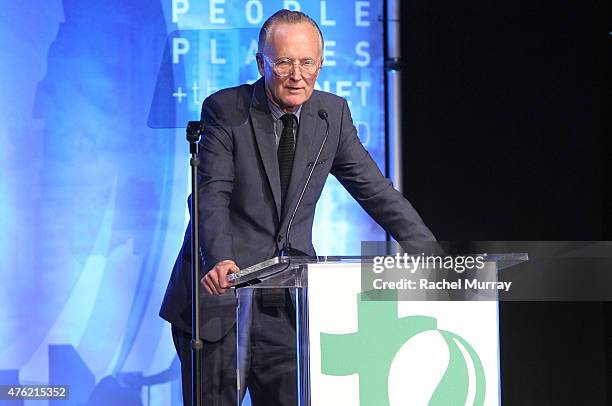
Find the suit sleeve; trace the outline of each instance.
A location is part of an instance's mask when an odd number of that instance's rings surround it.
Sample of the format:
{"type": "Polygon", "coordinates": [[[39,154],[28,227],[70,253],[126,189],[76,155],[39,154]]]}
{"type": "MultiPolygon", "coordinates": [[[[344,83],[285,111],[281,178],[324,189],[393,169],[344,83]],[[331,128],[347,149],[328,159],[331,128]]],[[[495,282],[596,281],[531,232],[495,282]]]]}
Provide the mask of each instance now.
{"type": "Polygon", "coordinates": [[[377,165],[361,143],[353,123],[347,103],[343,100],[338,148],[332,166],[331,172],[372,218],[398,241],[435,241],[435,237],[423,222],[421,218],[409,201],[395,189],[390,181],[384,177],[377,165]]]}
{"type": "Polygon", "coordinates": [[[230,218],[231,198],[234,181],[233,140],[231,127],[223,124],[222,107],[209,98],[204,101],[202,108],[202,121],[206,123],[206,127],[203,138],[200,144],[200,164],[199,207],[203,256],[205,263],[204,268],[207,272],[219,261],[236,258],[233,249],[232,227],[230,218]]]}

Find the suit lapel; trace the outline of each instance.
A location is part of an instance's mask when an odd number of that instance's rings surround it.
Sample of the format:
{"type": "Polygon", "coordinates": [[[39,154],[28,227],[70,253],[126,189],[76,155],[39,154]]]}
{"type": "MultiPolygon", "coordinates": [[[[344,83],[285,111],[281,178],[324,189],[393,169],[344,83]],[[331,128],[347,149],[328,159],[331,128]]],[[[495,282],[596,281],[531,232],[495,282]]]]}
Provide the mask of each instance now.
{"type": "Polygon", "coordinates": [[[290,204],[285,204],[285,209],[281,217],[281,224],[285,221],[287,216],[292,213],[296,204],[307,177],[307,166],[308,160],[314,159],[324,135],[320,133],[320,120],[317,115],[317,105],[314,93],[310,100],[303,105],[300,115],[298,135],[290,181],[287,194],[290,204]]]}
{"type": "Polygon", "coordinates": [[[252,125],[259,151],[277,209],[277,214],[280,219],[281,207],[281,196],[280,179],[276,146],[274,136],[274,127],[272,116],[269,110],[265,93],[263,77],[254,84],[254,93],[250,115],[252,125]]]}

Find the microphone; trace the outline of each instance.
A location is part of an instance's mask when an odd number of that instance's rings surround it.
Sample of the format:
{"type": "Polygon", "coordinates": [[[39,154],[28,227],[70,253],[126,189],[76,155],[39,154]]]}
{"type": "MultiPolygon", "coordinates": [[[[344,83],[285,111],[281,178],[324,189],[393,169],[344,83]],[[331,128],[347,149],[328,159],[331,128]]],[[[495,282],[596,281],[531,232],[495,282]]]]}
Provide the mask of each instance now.
{"type": "Polygon", "coordinates": [[[280,257],[295,256],[307,256],[306,254],[299,250],[292,248],[290,242],[290,235],[291,227],[311,178],[314,170],[316,166],[329,135],[329,131],[330,125],[328,119],[328,113],[323,109],[318,109],[318,117],[326,121],[326,133],[309,173],[305,183],[288,224],[287,227],[285,242],[279,254],[280,257]]]}

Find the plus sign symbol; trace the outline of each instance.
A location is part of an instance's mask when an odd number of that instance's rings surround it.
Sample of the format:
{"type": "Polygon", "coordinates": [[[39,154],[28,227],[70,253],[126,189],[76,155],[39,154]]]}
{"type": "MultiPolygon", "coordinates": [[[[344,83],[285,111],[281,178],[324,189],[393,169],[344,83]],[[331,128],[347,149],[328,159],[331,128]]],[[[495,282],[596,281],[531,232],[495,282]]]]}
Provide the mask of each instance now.
{"type": "MultiPolygon", "coordinates": [[[[359,404],[363,406],[393,406],[401,404],[415,404],[401,397],[402,388],[389,388],[389,381],[394,369],[399,369],[395,373],[395,382],[410,379],[398,368],[398,364],[405,366],[410,359],[403,358],[401,363],[396,362],[403,348],[412,343],[423,343],[435,336],[444,348],[427,345],[423,346],[424,350],[438,353],[448,350],[448,363],[439,366],[441,378],[422,386],[434,389],[418,396],[426,404],[433,406],[464,405],[483,406],[485,397],[485,376],[483,366],[476,352],[468,342],[454,333],[438,329],[436,319],[428,316],[411,316],[398,318],[397,309],[397,295],[395,291],[384,291],[380,290],[357,294],[358,312],[358,331],[350,334],[333,334],[321,333],[321,373],[328,375],[341,376],[359,374],[359,404]]],[[[408,365],[414,370],[418,365],[408,365]]],[[[425,365],[431,371],[432,365],[425,365]]]]}

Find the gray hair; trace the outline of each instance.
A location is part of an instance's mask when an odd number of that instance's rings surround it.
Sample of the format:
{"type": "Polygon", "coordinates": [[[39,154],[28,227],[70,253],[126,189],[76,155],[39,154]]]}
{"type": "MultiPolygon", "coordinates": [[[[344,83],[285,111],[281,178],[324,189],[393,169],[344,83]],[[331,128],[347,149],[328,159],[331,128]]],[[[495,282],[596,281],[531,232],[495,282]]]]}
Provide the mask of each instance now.
{"type": "Polygon", "coordinates": [[[285,9],[281,9],[269,17],[264,23],[259,32],[258,45],[258,53],[263,53],[265,47],[269,38],[270,33],[275,24],[290,24],[307,23],[315,27],[319,35],[321,44],[321,56],[323,53],[323,48],[324,42],[322,33],[317,23],[309,16],[302,12],[289,10],[285,9]]]}

